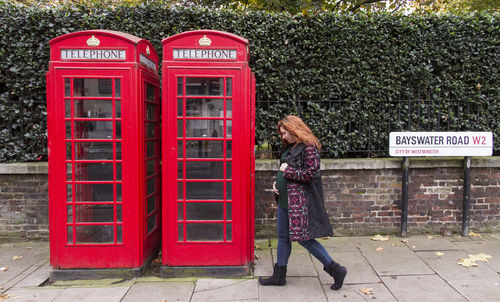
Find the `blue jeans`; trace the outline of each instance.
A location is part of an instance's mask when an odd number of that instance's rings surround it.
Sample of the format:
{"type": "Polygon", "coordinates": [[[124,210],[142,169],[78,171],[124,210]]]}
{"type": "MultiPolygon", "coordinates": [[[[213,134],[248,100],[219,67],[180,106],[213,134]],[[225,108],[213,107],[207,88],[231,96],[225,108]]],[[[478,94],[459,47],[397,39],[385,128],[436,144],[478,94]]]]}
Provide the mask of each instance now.
{"type": "MultiPolygon", "coordinates": [[[[277,257],[277,262],[276,262],[278,266],[287,266],[289,257],[291,253],[291,242],[289,238],[289,225],[288,214],[287,210],[278,205],[277,210],[277,226],[278,234],[277,257]]],[[[299,244],[305,248],[325,266],[327,266],[333,261],[332,259],[323,245],[314,239],[304,241],[299,241],[299,244]]]]}

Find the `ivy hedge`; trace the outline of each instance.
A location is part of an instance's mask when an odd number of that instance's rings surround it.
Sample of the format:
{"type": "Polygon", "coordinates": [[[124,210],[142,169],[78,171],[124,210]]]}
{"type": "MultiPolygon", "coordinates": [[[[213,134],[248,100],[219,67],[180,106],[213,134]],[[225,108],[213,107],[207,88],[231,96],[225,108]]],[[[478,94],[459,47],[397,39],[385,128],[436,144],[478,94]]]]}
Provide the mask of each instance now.
{"type": "Polygon", "coordinates": [[[338,157],[357,156],[354,150],[364,150],[375,156],[388,155],[379,147],[387,145],[388,130],[494,131],[495,155],[500,155],[500,103],[499,73],[500,61],[500,19],[498,14],[461,16],[427,16],[378,14],[370,15],[340,15],[328,13],[311,16],[292,16],[259,12],[240,12],[169,6],[160,1],[152,1],[135,6],[105,6],[97,4],[88,6],[23,6],[0,0],[0,162],[46,160],[46,117],[45,78],[49,57],[49,40],[62,34],[89,29],[111,29],[125,32],[150,40],[161,55],[161,39],[185,31],[199,29],[212,29],[231,32],[250,40],[251,64],[257,78],[257,117],[256,144],[276,150],[278,141],[273,125],[287,112],[301,114],[318,135],[324,146],[324,157],[338,157]],[[342,107],[337,109],[330,107],[333,101],[341,101],[342,107]],[[389,126],[379,127],[383,121],[389,126]],[[398,100],[409,100],[408,105],[398,100]]]}

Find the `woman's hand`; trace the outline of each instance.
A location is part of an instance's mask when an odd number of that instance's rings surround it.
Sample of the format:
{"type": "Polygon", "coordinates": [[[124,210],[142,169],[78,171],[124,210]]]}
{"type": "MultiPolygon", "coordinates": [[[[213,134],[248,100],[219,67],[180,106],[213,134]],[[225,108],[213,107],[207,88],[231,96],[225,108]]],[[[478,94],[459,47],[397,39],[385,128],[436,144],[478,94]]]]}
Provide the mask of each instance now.
{"type": "Polygon", "coordinates": [[[277,189],[276,188],[276,182],[274,182],[273,185],[273,193],[279,196],[279,193],[277,189]]]}
{"type": "Polygon", "coordinates": [[[282,163],[282,165],[280,167],[280,171],[285,172],[285,171],[288,166],[288,164],[286,163],[282,163]]]}

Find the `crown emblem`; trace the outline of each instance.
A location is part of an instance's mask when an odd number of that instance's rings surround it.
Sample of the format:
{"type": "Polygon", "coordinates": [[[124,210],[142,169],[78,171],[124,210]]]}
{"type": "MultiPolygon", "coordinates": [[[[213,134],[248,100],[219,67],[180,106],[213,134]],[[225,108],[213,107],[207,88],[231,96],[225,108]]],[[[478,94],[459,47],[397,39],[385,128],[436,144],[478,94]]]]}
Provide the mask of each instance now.
{"type": "Polygon", "coordinates": [[[93,34],[92,37],[87,40],[87,45],[90,46],[95,46],[95,47],[99,46],[100,42],[99,38],[98,40],[93,34]]]}
{"type": "Polygon", "coordinates": [[[205,34],[199,41],[199,45],[202,46],[210,46],[212,42],[205,34]]]}
{"type": "Polygon", "coordinates": [[[148,56],[152,53],[150,53],[150,49],[148,45],[146,48],[146,53],[148,56]]]}

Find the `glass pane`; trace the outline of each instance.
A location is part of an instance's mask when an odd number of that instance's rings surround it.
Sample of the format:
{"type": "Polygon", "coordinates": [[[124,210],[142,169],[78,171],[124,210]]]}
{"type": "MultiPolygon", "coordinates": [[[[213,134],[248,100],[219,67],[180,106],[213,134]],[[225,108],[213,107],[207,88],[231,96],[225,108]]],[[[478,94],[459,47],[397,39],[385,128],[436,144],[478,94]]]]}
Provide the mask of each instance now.
{"type": "Polygon", "coordinates": [[[184,204],[182,203],[178,203],[178,209],[177,207],[178,213],[178,220],[184,220],[184,204]]]}
{"type": "Polygon", "coordinates": [[[71,139],[71,121],[66,121],[66,137],[67,139],[71,139]]]}
{"type": "Polygon", "coordinates": [[[117,225],[116,236],[117,238],[116,242],[119,244],[123,243],[123,239],[122,238],[123,236],[122,225],[117,225]]]}
{"type": "Polygon", "coordinates": [[[75,142],[75,160],[113,160],[113,142],[103,142],[87,141],[85,142],[75,142]]]}
{"type": "Polygon", "coordinates": [[[223,96],[223,84],[224,78],[186,78],[186,95],[191,96],[223,96]]]}
{"type": "Polygon", "coordinates": [[[157,195],[156,195],[149,197],[147,200],[147,212],[148,214],[156,210],[156,199],[157,195]]]}
{"type": "Polygon", "coordinates": [[[157,214],[155,213],[148,218],[147,223],[147,232],[148,234],[156,228],[157,224],[157,214]]]}
{"type": "Polygon", "coordinates": [[[184,177],[183,178],[184,172],[184,168],[183,170],[184,165],[182,161],[179,161],[177,165],[177,178],[179,179],[183,179],[184,177]]]}
{"type": "Polygon", "coordinates": [[[232,177],[232,162],[230,161],[226,161],[226,179],[231,179],[232,177]]]}
{"type": "Polygon", "coordinates": [[[232,122],[231,120],[227,120],[226,123],[226,136],[227,138],[231,138],[232,136],[232,122]]]}
{"type": "Polygon", "coordinates": [[[71,79],[67,79],[63,80],[65,81],[65,97],[70,97],[71,95],[71,79]]]}
{"type": "Polygon", "coordinates": [[[157,123],[146,123],[146,137],[149,138],[159,138],[159,128],[157,123]]]}
{"type": "Polygon", "coordinates": [[[75,181],[113,181],[113,163],[75,163],[75,181]]]}
{"type": "Polygon", "coordinates": [[[72,244],[73,242],[73,226],[68,226],[67,229],[67,242],[68,244],[72,244]]]}
{"type": "Polygon", "coordinates": [[[178,223],[178,241],[184,241],[184,232],[183,225],[182,223],[178,223]]]}
{"type": "Polygon", "coordinates": [[[226,240],[228,241],[232,241],[232,225],[231,223],[227,223],[226,226],[226,240]]]}
{"type": "Polygon", "coordinates": [[[146,100],[151,102],[155,103],[155,87],[152,85],[148,83],[146,83],[146,100]]]}
{"type": "Polygon", "coordinates": [[[117,121],[116,124],[116,139],[121,139],[121,122],[117,121]]]}
{"type": "Polygon", "coordinates": [[[223,191],[224,191],[222,182],[186,182],[186,200],[223,200],[223,191]]]}
{"type": "Polygon", "coordinates": [[[223,203],[186,203],[186,220],[223,220],[223,213],[224,215],[223,207],[223,203]]]}
{"type": "Polygon", "coordinates": [[[180,118],[177,122],[177,136],[179,137],[183,137],[183,120],[180,120],[180,118]]]}
{"type": "Polygon", "coordinates": [[[76,243],[95,243],[99,244],[110,243],[114,243],[114,229],[113,225],[81,225],[76,227],[76,243]]]}
{"type": "Polygon", "coordinates": [[[73,188],[72,184],[67,184],[66,187],[67,200],[68,202],[72,202],[73,200],[73,188]]]}
{"type": "Polygon", "coordinates": [[[113,121],[75,121],[75,139],[113,139],[113,121]]]}
{"type": "Polygon", "coordinates": [[[189,161],[191,162],[186,162],[186,179],[223,179],[223,162],[193,162],[189,161]]]}
{"type": "Polygon", "coordinates": [[[232,183],[230,182],[226,182],[226,200],[231,200],[232,198],[232,183]]]}
{"type": "Polygon", "coordinates": [[[183,189],[183,184],[182,182],[178,182],[177,189],[177,198],[178,200],[182,200],[184,198],[183,189]]]}
{"type": "Polygon", "coordinates": [[[183,94],[183,78],[177,78],[177,96],[182,96],[183,94]]]}
{"type": "Polygon", "coordinates": [[[115,79],[115,97],[121,97],[121,80],[119,79],[115,79]]]}
{"type": "Polygon", "coordinates": [[[232,158],[232,141],[226,141],[226,158],[232,158]]]}
{"type": "Polygon", "coordinates": [[[151,160],[147,161],[147,176],[152,176],[156,171],[156,165],[157,161],[155,160],[151,160]]]}
{"type": "Polygon", "coordinates": [[[184,108],[183,107],[183,99],[179,98],[178,100],[177,98],[177,116],[182,117],[183,115],[184,108]]]}
{"type": "Polygon", "coordinates": [[[226,203],[226,220],[232,220],[232,204],[230,203],[226,203]]]}
{"type": "Polygon", "coordinates": [[[121,160],[121,144],[122,143],[118,142],[116,144],[116,158],[117,160],[121,160]]]}
{"type": "Polygon", "coordinates": [[[72,163],[67,163],[66,166],[67,166],[66,169],[66,177],[67,181],[72,181],[72,163]]]}
{"type": "Polygon", "coordinates": [[[114,208],[113,204],[105,204],[101,205],[75,205],[75,219],[77,223],[84,222],[84,223],[88,222],[92,223],[93,222],[114,222],[114,208]]]}
{"type": "Polygon", "coordinates": [[[150,121],[154,121],[158,120],[157,117],[157,113],[159,108],[160,107],[149,103],[146,103],[146,119],[150,121]]]}
{"type": "Polygon", "coordinates": [[[118,204],[116,207],[116,210],[117,222],[122,222],[122,205],[118,204]]]}
{"type": "Polygon", "coordinates": [[[227,78],[226,81],[226,96],[232,96],[232,78],[227,78]]]}
{"type": "Polygon", "coordinates": [[[157,141],[147,141],[146,145],[147,157],[151,157],[155,155],[159,155],[159,150],[157,150],[159,146],[159,142],[157,141]]]}
{"type": "Polygon", "coordinates": [[[72,146],[71,142],[67,142],[66,145],[66,159],[68,160],[72,160],[72,151],[71,146],[72,146]]]}
{"type": "Polygon", "coordinates": [[[182,140],[178,140],[177,146],[178,156],[176,157],[180,158],[183,158],[183,142],[182,140]]]}
{"type": "Polygon", "coordinates": [[[155,192],[156,192],[156,181],[157,177],[154,177],[147,180],[147,194],[148,196],[155,192]]]}
{"type": "Polygon", "coordinates": [[[74,118],[113,118],[113,109],[111,100],[74,100],[74,118]]]}
{"type": "Polygon", "coordinates": [[[186,158],[223,158],[223,141],[205,141],[199,140],[201,141],[186,141],[186,158]]]}
{"type": "Polygon", "coordinates": [[[67,208],[67,223],[72,223],[73,221],[73,207],[72,205],[68,205],[67,208]]]}
{"type": "Polygon", "coordinates": [[[65,100],[65,117],[67,118],[71,118],[71,100],[65,100]]]}
{"type": "Polygon", "coordinates": [[[186,241],[222,241],[224,232],[223,227],[224,225],[220,223],[190,223],[186,225],[186,241]]]}
{"type": "Polygon", "coordinates": [[[107,202],[113,202],[113,184],[75,184],[75,202],[102,202],[100,201],[107,202]]]}
{"type": "Polygon", "coordinates": [[[119,100],[115,101],[115,117],[117,118],[121,118],[121,101],[117,101],[119,100]]]}
{"type": "Polygon", "coordinates": [[[116,179],[117,181],[121,181],[122,179],[122,164],[119,162],[117,162],[116,165],[116,179]]]}
{"type": "Polygon", "coordinates": [[[201,117],[223,117],[223,109],[224,111],[223,103],[223,99],[186,99],[186,116],[201,117]]]}
{"type": "Polygon", "coordinates": [[[117,202],[121,202],[122,200],[122,184],[116,184],[116,200],[117,202]]]}
{"type": "Polygon", "coordinates": [[[226,117],[232,117],[232,101],[231,99],[227,99],[226,102],[226,117]]]}
{"type": "Polygon", "coordinates": [[[186,137],[223,137],[223,120],[186,120],[186,137]]]}
{"type": "Polygon", "coordinates": [[[111,97],[112,95],[112,79],[92,79],[90,78],[84,79],[74,78],[73,96],[86,96],[111,97]]]}

